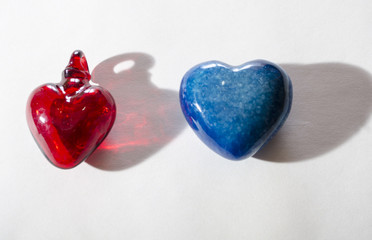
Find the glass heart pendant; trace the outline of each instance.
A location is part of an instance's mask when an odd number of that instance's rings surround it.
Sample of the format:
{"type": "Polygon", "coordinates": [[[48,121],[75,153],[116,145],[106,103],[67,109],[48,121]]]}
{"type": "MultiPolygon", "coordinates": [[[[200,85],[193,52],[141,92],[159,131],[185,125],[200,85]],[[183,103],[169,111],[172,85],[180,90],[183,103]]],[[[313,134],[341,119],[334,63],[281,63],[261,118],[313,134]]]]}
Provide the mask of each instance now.
{"type": "Polygon", "coordinates": [[[49,83],[36,88],[31,94],[28,100],[26,111],[28,125],[33,136],[39,147],[49,161],[58,168],[69,169],[75,167],[89,157],[105,138],[111,129],[115,121],[116,111],[115,101],[109,92],[105,89],[90,81],[91,77],[88,67],[86,59],[82,51],[73,51],[69,64],[63,72],[61,82],[56,84],[49,83]]]}

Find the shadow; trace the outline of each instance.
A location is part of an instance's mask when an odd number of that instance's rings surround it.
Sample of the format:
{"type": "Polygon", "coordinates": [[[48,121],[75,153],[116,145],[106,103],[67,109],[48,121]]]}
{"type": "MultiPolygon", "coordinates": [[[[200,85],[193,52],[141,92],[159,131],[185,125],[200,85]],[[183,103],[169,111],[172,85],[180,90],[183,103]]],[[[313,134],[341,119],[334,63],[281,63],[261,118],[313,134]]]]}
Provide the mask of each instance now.
{"type": "Polygon", "coordinates": [[[86,162],[95,167],[103,170],[116,171],[126,169],[140,163],[163,147],[179,134],[186,125],[179,106],[178,92],[170,90],[159,89],[150,80],[150,76],[149,69],[154,65],[154,61],[152,57],[143,53],[129,53],[116,56],[108,59],[102,62],[93,70],[92,77],[93,82],[97,83],[110,91],[116,101],[117,113],[116,120],[110,133],[104,141],[86,162]]]}
{"type": "Polygon", "coordinates": [[[293,84],[293,103],[291,112],[286,122],[283,127],[254,157],[259,159],[280,162],[288,162],[299,161],[314,158],[330,151],[346,141],[358,131],[368,119],[371,113],[372,95],[371,75],[362,69],[355,66],[338,63],[325,63],[323,64],[300,65],[290,64],[285,64],[281,65],[290,76],[293,84]]]}

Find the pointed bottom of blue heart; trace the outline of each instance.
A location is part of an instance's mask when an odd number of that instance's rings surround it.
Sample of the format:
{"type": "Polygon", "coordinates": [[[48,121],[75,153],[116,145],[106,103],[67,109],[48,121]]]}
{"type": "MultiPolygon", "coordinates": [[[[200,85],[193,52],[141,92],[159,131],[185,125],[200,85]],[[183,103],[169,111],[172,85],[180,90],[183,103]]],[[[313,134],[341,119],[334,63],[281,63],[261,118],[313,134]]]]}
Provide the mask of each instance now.
{"type": "Polygon", "coordinates": [[[283,69],[273,63],[263,60],[255,60],[236,67],[216,61],[205,62],[194,67],[187,72],[182,81],[180,91],[180,101],[182,110],[187,121],[198,137],[215,152],[228,159],[238,160],[252,156],[278,131],[285,121],[290,111],[292,99],[292,87],[290,79],[283,69]]]}

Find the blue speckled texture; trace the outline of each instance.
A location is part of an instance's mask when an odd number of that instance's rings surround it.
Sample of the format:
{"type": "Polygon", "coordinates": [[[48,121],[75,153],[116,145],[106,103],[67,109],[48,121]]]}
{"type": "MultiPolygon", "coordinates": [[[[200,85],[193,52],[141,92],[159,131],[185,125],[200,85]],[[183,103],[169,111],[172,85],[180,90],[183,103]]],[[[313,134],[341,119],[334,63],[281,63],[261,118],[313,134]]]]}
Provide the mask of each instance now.
{"type": "Polygon", "coordinates": [[[236,67],[230,66],[221,62],[213,61],[202,63],[189,70],[185,75],[182,81],[180,91],[180,103],[186,119],[197,135],[214,151],[227,158],[236,160],[252,156],[276,133],[285,121],[290,111],[292,98],[292,86],[289,78],[283,69],[273,63],[263,60],[255,60],[236,67]]]}

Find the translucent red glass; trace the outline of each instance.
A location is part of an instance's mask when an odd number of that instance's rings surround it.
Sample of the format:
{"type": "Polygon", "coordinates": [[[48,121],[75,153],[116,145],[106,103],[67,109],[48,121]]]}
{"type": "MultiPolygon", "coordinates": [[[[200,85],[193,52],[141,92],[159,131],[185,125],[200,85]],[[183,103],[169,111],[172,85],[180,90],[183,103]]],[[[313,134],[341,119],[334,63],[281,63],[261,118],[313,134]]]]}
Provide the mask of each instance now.
{"type": "Polygon", "coordinates": [[[90,78],[91,78],[85,56],[81,51],[75,51],[72,55],[68,65],[62,74],[62,81],[57,84],[45,84],[35,89],[31,94],[28,100],[26,113],[29,127],[38,145],[49,161],[57,167],[66,169],[75,167],[84,160],[97,148],[107,135],[112,127],[116,116],[116,108],[114,100],[110,93],[103,88],[95,84],[91,85],[90,78]]]}

